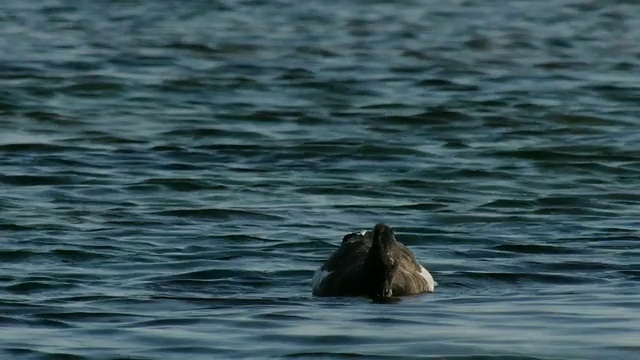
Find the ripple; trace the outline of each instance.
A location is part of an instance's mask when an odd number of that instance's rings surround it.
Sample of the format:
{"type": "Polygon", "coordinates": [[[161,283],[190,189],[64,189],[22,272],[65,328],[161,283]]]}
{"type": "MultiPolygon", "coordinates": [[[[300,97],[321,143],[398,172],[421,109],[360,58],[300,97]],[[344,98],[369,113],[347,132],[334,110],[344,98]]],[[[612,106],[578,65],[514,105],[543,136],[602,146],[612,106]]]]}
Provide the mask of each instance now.
{"type": "Polygon", "coordinates": [[[4,143],[6,144],[0,144],[0,152],[15,153],[45,153],[47,154],[65,151],[81,151],[82,149],[77,147],[71,146],[67,146],[54,144],[36,143],[17,143],[11,144],[4,143]]]}
{"type": "Polygon", "coordinates": [[[574,276],[556,273],[539,273],[495,272],[459,272],[458,274],[470,279],[476,280],[488,280],[496,282],[501,282],[517,284],[529,283],[527,282],[550,284],[579,284],[592,282],[591,280],[582,276],[572,275],[574,276]]]}
{"type": "Polygon", "coordinates": [[[55,280],[47,281],[31,281],[27,280],[8,286],[6,286],[5,289],[13,293],[31,293],[44,291],[49,290],[59,290],[72,288],[75,285],[60,282],[55,280]]]}
{"type": "Polygon", "coordinates": [[[218,219],[222,220],[227,219],[240,218],[262,220],[281,220],[282,218],[278,216],[270,214],[266,214],[259,212],[243,210],[222,209],[216,208],[205,208],[201,209],[185,209],[167,210],[152,213],[155,215],[180,217],[193,218],[218,219]]]}
{"type": "Polygon", "coordinates": [[[7,0],[0,11],[1,40],[0,89],[0,209],[0,323],[6,326],[0,358],[69,359],[350,358],[445,358],[476,359],[635,358],[638,292],[640,198],[637,189],[640,164],[638,118],[638,24],[635,5],[623,0],[612,6],[561,2],[551,11],[541,2],[445,2],[369,2],[366,9],[354,2],[277,2],[258,0],[221,4],[138,1],[134,7],[111,1],[81,5],[48,0],[30,3],[7,0]],[[310,292],[310,279],[347,232],[363,230],[380,221],[388,222],[439,282],[436,293],[383,304],[362,298],[316,298],[310,292]]]}
{"type": "Polygon", "coordinates": [[[3,350],[11,356],[19,356],[21,357],[28,356],[32,357],[37,355],[36,359],[44,359],[51,360],[49,359],[62,360],[86,360],[91,358],[62,352],[49,352],[37,351],[25,348],[10,347],[3,350]]]}
{"type": "Polygon", "coordinates": [[[140,184],[151,185],[160,185],[164,187],[169,190],[190,192],[188,191],[214,190],[223,190],[227,188],[224,186],[211,184],[203,181],[185,178],[155,178],[151,179],[147,179],[140,184]]]}
{"type": "Polygon", "coordinates": [[[493,247],[493,249],[500,251],[504,251],[517,253],[530,254],[574,254],[582,252],[577,249],[560,246],[551,245],[531,244],[504,244],[493,247]]]}
{"type": "Polygon", "coordinates": [[[38,255],[38,253],[27,250],[2,250],[0,253],[0,261],[13,261],[17,262],[22,261],[31,257],[38,255]]]}

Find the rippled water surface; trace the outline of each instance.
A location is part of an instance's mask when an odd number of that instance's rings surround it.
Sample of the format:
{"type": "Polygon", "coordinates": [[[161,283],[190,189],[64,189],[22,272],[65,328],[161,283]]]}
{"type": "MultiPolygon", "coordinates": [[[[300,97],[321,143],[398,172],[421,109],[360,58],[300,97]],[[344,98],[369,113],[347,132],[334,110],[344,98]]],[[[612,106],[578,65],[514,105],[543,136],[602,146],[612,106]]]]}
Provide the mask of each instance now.
{"type": "Polygon", "coordinates": [[[181,359],[285,358],[640,359],[640,4],[636,1],[383,1],[132,1],[10,0],[0,3],[0,355],[4,359],[181,359]],[[309,279],[346,233],[370,228],[378,221],[389,223],[440,283],[435,294],[406,298],[396,304],[375,304],[365,299],[312,298],[309,279]]]}

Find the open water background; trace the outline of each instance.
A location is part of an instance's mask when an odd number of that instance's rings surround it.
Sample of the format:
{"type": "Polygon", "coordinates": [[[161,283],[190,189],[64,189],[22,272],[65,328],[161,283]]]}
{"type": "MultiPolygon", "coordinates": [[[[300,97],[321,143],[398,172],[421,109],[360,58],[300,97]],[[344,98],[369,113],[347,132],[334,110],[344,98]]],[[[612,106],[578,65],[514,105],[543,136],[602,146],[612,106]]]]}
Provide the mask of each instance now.
{"type": "Polygon", "coordinates": [[[135,1],[7,0],[0,3],[0,356],[4,359],[179,359],[274,358],[633,359],[640,358],[640,2],[632,0],[542,1],[455,0],[451,1],[292,1],[135,1]],[[348,232],[371,228],[378,220],[390,224],[440,283],[434,295],[407,298],[396,304],[374,304],[365,299],[313,298],[309,286],[313,272],[348,232]]]}

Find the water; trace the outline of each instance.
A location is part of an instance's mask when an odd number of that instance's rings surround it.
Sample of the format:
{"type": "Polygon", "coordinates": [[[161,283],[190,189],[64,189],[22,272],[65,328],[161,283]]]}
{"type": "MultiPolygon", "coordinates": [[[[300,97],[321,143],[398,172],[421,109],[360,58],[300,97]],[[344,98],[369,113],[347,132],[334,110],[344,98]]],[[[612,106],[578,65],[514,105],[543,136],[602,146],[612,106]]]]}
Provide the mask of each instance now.
{"type": "Polygon", "coordinates": [[[11,1],[0,4],[0,348],[2,359],[181,359],[278,358],[633,359],[640,357],[640,86],[640,10],[636,1],[356,1],[115,1],[11,1]],[[378,221],[389,223],[440,283],[435,294],[407,298],[396,304],[374,304],[365,299],[313,298],[309,287],[313,271],[328,257],[345,233],[371,228],[378,221]]]}

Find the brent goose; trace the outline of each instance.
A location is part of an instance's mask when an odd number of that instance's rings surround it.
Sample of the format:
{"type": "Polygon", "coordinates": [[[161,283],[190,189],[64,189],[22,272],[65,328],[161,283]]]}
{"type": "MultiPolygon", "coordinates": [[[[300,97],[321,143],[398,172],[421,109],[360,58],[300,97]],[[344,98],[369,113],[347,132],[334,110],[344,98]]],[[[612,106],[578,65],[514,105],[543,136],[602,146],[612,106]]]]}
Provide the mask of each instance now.
{"type": "Polygon", "coordinates": [[[395,238],[393,230],[385,224],[376,224],[372,231],[348,234],[343,238],[340,246],[322,266],[315,272],[312,282],[313,294],[319,296],[368,296],[374,299],[388,299],[394,296],[404,296],[434,291],[436,283],[430,273],[416,261],[414,254],[395,238]]]}

